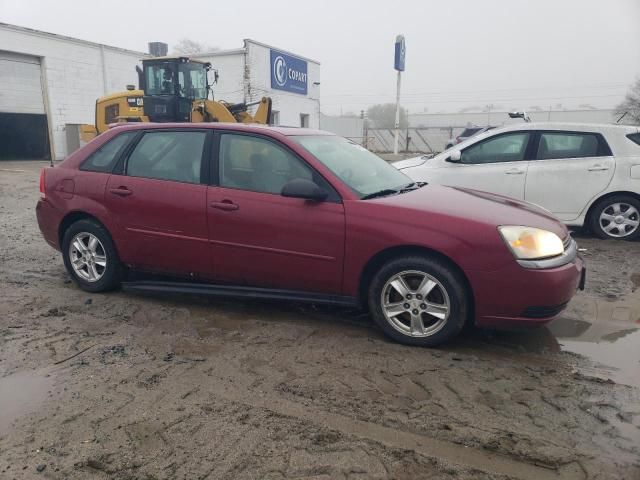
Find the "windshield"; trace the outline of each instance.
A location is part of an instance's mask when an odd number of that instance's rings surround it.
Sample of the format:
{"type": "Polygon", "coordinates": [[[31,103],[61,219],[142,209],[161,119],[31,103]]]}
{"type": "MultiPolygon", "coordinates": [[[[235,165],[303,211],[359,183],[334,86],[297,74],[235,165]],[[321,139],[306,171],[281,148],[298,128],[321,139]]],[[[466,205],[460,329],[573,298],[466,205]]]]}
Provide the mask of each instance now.
{"type": "Polygon", "coordinates": [[[145,65],[145,95],[172,95],[175,93],[173,65],[169,62],[149,65],[145,65]]]}
{"type": "Polygon", "coordinates": [[[164,62],[145,66],[146,91],[145,94],[150,95],[177,95],[191,99],[203,99],[207,97],[206,80],[206,70],[203,64],[197,63],[181,63],[177,65],[177,79],[175,71],[176,67],[175,62],[164,62]]]}
{"type": "Polygon", "coordinates": [[[381,158],[354,142],[338,136],[293,136],[289,137],[298,143],[328,168],[362,198],[384,190],[399,190],[412,183],[411,179],[381,158]]]}

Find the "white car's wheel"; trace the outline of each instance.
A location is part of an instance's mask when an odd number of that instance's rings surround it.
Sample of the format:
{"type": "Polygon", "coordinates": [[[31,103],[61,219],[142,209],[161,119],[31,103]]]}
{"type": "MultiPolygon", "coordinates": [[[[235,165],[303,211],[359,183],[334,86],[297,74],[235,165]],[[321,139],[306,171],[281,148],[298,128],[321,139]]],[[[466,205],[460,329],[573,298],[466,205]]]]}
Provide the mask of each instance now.
{"type": "Polygon", "coordinates": [[[616,195],[599,201],[593,209],[589,220],[591,229],[594,234],[601,238],[620,239],[628,240],[636,238],[640,235],[640,201],[633,197],[625,195],[616,195]]]}

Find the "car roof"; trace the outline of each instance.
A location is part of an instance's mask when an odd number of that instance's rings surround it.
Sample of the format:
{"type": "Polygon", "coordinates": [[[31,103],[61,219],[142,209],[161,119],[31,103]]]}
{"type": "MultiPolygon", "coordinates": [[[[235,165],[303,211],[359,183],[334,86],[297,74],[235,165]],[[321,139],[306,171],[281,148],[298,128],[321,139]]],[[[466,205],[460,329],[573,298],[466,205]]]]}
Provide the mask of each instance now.
{"type": "Polygon", "coordinates": [[[524,130],[551,130],[597,132],[607,131],[611,132],[628,133],[632,133],[638,131],[638,127],[629,125],[588,123],[566,122],[522,122],[498,127],[492,130],[492,135],[503,131],[524,130]]]}
{"type": "MultiPolygon", "coordinates": [[[[486,130],[471,136],[465,137],[463,141],[455,145],[455,148],[461,150],[489,138],[493,137],[502,133],[524,131],[552,131],[587,132],[604,134],[615,155],[636,155],[631,146],[631,142],[624,141],[624,136],[633,133],[639,132],[640,130],[637,126],[612,124],[583,123],[561,122],[524,122],[510,124],[495,128],[490,130],[486,130]]],[[[446,150],[439,155],[445,154],[446,150]]]]}
{"type": "Polygon", "coordinates": [[[231,131],[237,131],[249,133],[273,133],[288,136],[313,135],[336,135],[327,131],[305,128],[278,126],[274,126],[258,124],[229,123],[221,122],[185,123],[174,123],[132,122],[130,123],[110,125],[110,129],[127,130],[152,129],[196,129],[200,130],[204,128],[231,131]]]}

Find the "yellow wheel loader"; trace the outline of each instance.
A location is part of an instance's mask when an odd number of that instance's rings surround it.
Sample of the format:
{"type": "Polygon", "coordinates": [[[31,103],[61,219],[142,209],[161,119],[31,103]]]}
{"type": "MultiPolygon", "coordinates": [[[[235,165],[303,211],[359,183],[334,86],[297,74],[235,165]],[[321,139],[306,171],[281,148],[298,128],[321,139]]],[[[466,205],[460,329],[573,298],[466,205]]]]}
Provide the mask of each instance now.
{"type": "MultiPolygon", "coordinates": [[[[183,57],[156,57],[142,60],[143,68],[137,67],[140,89],[136,90],[134,86],[127,86],[128,90],[99,98],[96,102],[95,113],[95,134],[103,133],[112,123],[141,122],[185,122],[189,123],[210,122],[254,123],[268,124],[271,116],[271,99],[265,96],[258,102],[233,104],[208,98],[211,91],[208,73],[211,69],[210,63],[183,57]],[[257,105],[254,115],[249,114],[248,108],[257,105]]],[[[214,84],[217,79],[217,72],[214,73],[214,84]]]]}

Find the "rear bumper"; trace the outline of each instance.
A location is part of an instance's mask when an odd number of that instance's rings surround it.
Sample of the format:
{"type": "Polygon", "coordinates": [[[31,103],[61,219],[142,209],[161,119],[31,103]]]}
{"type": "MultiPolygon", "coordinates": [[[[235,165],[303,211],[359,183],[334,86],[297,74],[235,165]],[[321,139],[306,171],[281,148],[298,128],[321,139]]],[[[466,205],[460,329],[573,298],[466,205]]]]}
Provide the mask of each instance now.
{"type": "Polygon", "coordinates": [[[36,215],[39,228],[46,242],[56,250],[60,250],[58,234],[58,227],[62,219],[62,215],[45,199],[40,199],[36,206],[36,215]]]}
{"type": "Polygon", "coordinates": [[[512,266],[496,272],[467,272],[474,293],[475,305],[475,318],[477,326],[503,328],[539,326],[545,324],[560,314],[579,288],[583,289],[586,271],[584,261],[579,255],[570,262],[554,268],[543,269],[525,268],[515,262],[512,266]]]}

